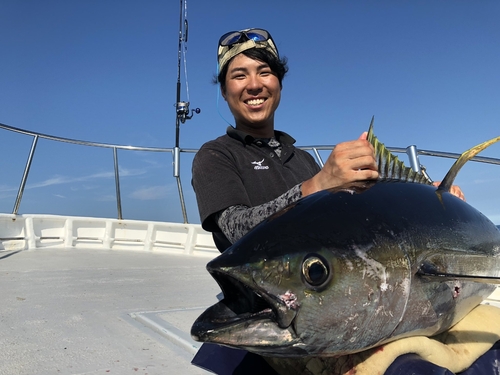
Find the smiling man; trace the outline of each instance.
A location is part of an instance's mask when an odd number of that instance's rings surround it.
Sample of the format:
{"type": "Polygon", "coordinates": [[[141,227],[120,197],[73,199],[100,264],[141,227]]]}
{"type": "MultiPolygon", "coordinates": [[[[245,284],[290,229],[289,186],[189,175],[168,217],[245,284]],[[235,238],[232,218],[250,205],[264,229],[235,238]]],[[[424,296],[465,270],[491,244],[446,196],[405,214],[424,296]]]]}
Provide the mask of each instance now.
{"type": "Polygon", "coordinates": [[[281,99],[282,81],[288,70],[286,59],[280,57],[274,41],[268,31],[261,29],[247,29],[227,33],[220,37],[218,51],[218,69],[217,82],[234,118],[234,125],[227,128],[226,134],[203,145],[194,160],[192,182],[196,195],[203,228],[212,232],[217,247],[222,252],[256,225],[272,214],[303,197],[318,191],[354,181],[378,178],[378,173],[373,148],[366,139],[364,132],[358,140],[338,144],[321,170],[310,154],[294,147],[295,139],[283,132],[275,130],[275,114],[281,99]]]}

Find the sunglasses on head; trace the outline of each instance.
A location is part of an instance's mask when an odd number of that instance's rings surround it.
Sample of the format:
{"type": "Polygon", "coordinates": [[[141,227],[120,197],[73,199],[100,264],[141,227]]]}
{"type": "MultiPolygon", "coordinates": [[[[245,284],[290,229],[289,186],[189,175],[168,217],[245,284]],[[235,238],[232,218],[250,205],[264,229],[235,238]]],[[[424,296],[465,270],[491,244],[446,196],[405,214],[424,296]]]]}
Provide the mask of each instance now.
{"type": "Polygon", "coordinates": [[[279,59],[279,55],[275,44],[269,32],[266,30],[255,28],[238,31],[232,31],[225,34],[219,39],[219,44],[217,56],[218,60],[218,71],[222,70],[225,65],[234,57],[238,54],[252,48],[263,48],[273,54],[277,58],[279,59]]]}
{"type": "Polygon", "coordinates": [[[264,42],[272,39],[270,34],[266,30],[254,28],[255,29],[248,29],[240,31],[235,31],[229,32],[225,34],[220,38],[219,43],[220,46],[231,46],[234,44],[243,42],[247,40],[252,40],[256,42],[264,42]]]}

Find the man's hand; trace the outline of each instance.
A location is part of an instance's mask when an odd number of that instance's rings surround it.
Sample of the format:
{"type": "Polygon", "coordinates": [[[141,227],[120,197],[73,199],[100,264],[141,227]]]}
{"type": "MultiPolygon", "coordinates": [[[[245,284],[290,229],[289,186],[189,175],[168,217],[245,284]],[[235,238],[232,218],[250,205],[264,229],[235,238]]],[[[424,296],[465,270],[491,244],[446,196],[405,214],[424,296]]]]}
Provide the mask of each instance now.
{"type": "MultiPolygon", "coordinates": [[[[452,185],[449,192],[453,195],[454,195],[463,200],[464,201],[466,201],[464,194],[459,186],[455,185],[452,185]]],[[[436,181],[438,182],[433,182],[433,186],[437,187],[440,185],[441,181],[436,181]]]]}
{"type": "Polygon", "coordinates": [[[350,182],[377,179],[378,177],[378,171],[373,146],[366,140],[367,132],[365,132],[356,140],[341,143],[335,146],[321,171],[313,177],[302,184],[302,192],[303,196],[309,195],[321,190],[339,186],[350,182]]]}

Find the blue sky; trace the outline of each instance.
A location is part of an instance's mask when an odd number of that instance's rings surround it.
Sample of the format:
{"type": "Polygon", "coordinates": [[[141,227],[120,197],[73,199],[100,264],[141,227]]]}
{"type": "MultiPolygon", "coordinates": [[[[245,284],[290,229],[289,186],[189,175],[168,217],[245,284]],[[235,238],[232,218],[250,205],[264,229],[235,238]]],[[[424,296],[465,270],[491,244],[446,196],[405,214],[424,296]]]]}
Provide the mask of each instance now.
{"type": "MultiPolygon", "coordinates": [[[[458,0],[420,1],[292,1],[254,0],[250,3],[221,0],[187,0],[189,31],[186,53],[181,65],[182,100],[190,100],[192,108],[200,107],[202,112],[181,126],[180,147],[199,148],[203,143],[224,133],[227,124],[220,114],[230,121],[230,115],[222,99],[217,107],[217,88],[210,82],[216,69],[217,40],[224,32],[260,26],[270,31],[282,55],[288,56],[290,71],[284,82],[281,105],[276,115],[276,128],[288,132],[297,139],[297,145],[325,145],[357,138],[375,115],[375,130],[379,139],[389,147],[405,147],[413,144],[422,149],[460,153],[475,145],[500,134],[500,2],[493,0],[469,1],[458,0]]],[[[78,0],[1,0],[0,5],[0,123],[56,136],[113,144],[172,148],[175,143],[175,112],[179,32],[180,1],[78,0]]],[[[19,213],[50,213],[71,215],[116,217],[112,151],[39,140],[19,213]]],[[[124,218],[175,221],[182,221],[176,183],[172,176],[172,154],[119,151],[123,214],[124,218]]],[[[464,190],[469,203],[500,225],[500,166],[468,163],[455,180],[464,190]]],[[[0,212],[11,213],[32,138],[0,130],[0,212]]],[[[200,222],[190,182],[191,154],[182,154],[182,183],[190,222],[200,222]]],[[[420,159],[433,179],[441,180],[452,163],[448,158],[435,160],[424,157],[420,159]]],[[[500,145],[494,145],[481,155],[500,158],[500,145]]]]}

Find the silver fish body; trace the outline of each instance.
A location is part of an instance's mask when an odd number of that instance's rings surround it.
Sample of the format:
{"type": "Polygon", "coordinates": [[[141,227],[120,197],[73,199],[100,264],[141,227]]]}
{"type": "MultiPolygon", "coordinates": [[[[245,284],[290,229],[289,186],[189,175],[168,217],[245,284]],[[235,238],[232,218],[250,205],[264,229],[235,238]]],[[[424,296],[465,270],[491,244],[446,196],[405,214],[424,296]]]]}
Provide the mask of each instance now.
{"type": "Polygon", "coordinates": [[[399,338],[418,335],[430,336],[446,330],[460,320],[492,292],[495,287],[481,281],[500,277],[500,231],[489,219],[465,202],[430,185],[390,180],[358,183],[317,193],[301,200],[267,219],[230,248],[207,265],[207,269],[219,284],[224,294],[224,299],[204,312],[193,325],[191,335],[198,341],[211,342],[244,349],[264,355],[282,357],[319,356],[338,356],[362,351],[399,338]]]}

